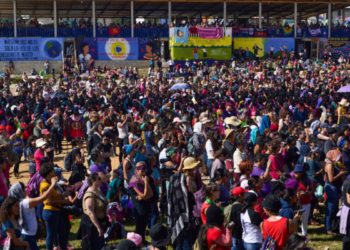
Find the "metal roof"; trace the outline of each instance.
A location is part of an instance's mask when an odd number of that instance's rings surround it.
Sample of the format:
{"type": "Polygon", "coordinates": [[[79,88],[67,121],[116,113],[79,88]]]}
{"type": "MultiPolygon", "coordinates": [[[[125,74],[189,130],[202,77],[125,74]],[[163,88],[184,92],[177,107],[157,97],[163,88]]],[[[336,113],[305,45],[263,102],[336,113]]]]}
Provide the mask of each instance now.
{"type": "MultiPolygon", "coordinates": [[[[282,0],[262,0],[262,13],[266,18],[267,12],[270,17],[281,18],[293,18],[294,14],[294,3],[298,2],[298,12],[301,11],[303,18],[309,17],[328,12],[328,3],[332,2],[332,10],[338,10],[344,8],[350,4],[347,0],[282,0]]],[[[171,0],[172,4],[172,18],[176,17],[183,18],[199,16],[215,16],[219,18],[223,16],[223,0],[217,0],[214,2],[210,0],[171,0]]],[[[130,0],[115,0],[111,1],[99,0],[95,0],[96,12],[96,17],[101,18],[107,18],[130,17],[130,0]]],[[[168,0],[134,0],[134,18],[143,17],[166,18],[168,13],[168,0]]],[[[92,0],[57,0],[58,17],[92,17],[92,0]]],[[[53,17],[53,0],[17,0],[17,15],[30,15],[30,17],[53,17]]],[[[230,20],[235,12],[236,17],[250,17],[258,16],[259,1],[255,0],[227,0],[227,18],[230,20]]],[[[0,17],[13,17],[13,0],[0,0],[0,17]]]]}

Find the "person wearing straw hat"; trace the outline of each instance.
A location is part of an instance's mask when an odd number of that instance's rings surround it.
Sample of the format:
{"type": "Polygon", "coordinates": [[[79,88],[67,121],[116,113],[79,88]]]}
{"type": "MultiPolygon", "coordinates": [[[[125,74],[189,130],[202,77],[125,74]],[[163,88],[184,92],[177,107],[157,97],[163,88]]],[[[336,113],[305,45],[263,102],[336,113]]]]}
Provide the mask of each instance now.
{"type": "Polygon", "coordinates": [[[184,161],[184,165],[183,172],[186,177],[186,183],[187,189],[188,191],[193,193],[197,192],[197,188],[196,181],[195,181],[193,173],[195,169],[201,162],[196,160],[194,157],[187,157],[184,161]]]}
{"type": "Polygon", "coordinates": [[[224,145],[223,145],[225,150],[226,150],[229,156],[233,155],[236,149],[235,145],[234,132],[236,130],[232,129],[226,129],[225,132],[225,136],[224,145]]]}
{"type": "Polygon", "coordinates": [[[343,98],[339,103],[338,102],[339,106],[337,109],[338,122],[337,122],[339,125],[340,119],[341,116],[345,116],[347,112],[347,107],[349,106],[349,102],[345,99],[343,98]]]}

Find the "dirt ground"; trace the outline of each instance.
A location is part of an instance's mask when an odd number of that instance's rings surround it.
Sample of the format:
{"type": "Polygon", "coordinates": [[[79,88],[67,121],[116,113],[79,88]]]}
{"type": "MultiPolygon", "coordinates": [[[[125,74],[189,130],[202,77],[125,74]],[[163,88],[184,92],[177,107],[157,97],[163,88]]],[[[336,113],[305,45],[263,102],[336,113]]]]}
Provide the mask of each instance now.
{"type": "MultiPolygon", "coordinates": [[[[21,176],[20,178],[14,178],[13,173],[13,168],[11,168],[10,173],[10,183],[13,184],[17,182],[22,182],[26,185],[28,182],[30,178],[29,173],[29,161],[23,162],[24,158],[24,156],[22,156],[20,165],[19,166],[19,172],[21,176]]],[[[68,180],[72,172],[68,172],[64,171],[63,161],[66,154],[72,150],[72,147],[69,143],[69,146],[67,142],[64,138],[64,140],[62,143],[63,150],[63,154],[56,155],[55,154],[53,163],[58,165],[58,166],[62,168],[62,172],[64,177],[68,180]]],[[[111,158],[112,164],[112,169],[116,169],[119,165],[119,157],[115,156],[111,158]]],[[[87,157],[87,152],[85,148],[85,144],[84,142],[85,160],[87,157]]],[[[86,160],[84,166],[88,167],[87,161],[86,160]]],[[[117,149],[117,153],[119,153],[118,147],[117,149]]]]}

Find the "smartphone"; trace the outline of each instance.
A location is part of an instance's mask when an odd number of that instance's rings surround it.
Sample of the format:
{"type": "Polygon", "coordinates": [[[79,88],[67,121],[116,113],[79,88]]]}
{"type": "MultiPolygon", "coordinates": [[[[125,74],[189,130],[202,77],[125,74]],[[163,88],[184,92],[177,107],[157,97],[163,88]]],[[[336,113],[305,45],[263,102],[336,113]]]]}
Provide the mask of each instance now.
{"type": "Polygon", "coordinates": [[[306,211],[305,209],[301,209],[299,210],[295,210],[294,213],[298,213],[298,212],[302,213],[306,211]]]}
{"type": "Polygon", "coordinates": [[[227,226],[228,227],[232,227],[234,224],[234,222],[230,222],[227,226]]]}
{"type": "Polygon", "coordinates": [[[187,153],[185,149],[182,149],[181,157],[182,156],[183,157],[187,156],[187,153]]]}

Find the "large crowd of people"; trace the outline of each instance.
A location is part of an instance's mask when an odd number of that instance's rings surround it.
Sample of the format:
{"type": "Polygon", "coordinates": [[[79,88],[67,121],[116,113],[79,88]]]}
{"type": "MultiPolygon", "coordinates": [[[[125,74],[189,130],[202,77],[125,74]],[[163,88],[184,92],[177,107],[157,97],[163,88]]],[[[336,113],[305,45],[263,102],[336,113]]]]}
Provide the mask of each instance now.
{"type": "Polygon", "coordinates": [[[152,63],[148,75],[138,75],[135,67],[116,70],[96,68],[82,61],[89,73],[81,75],[76,71],[58,73],[48,67],[51,77],[48,81],[39,77],[30,80],[25,73],[15,92],[10,91],[11,76],[7,73],[0,83],[1,95],[0,128],[0,201],[1,244],[10,244],[16,249],[38,250],[37,241],[44,237],[47,249],[73,249],[68,240],[71,228],[70,215],[82,219],[76,236],[81,242],[82,249],[165,249],[169,243],[178,249],[229,249],[248,250],[269,249],[288,250],[307,249],[309,225],[324,225],[324,234],[332,236],[338,233],[344,234],[343,249],[349,249],[350,239],[349,213],[350,203],[350,126],[349,93],[336,92],[349,83],[346,61],[328,59],[310,63],[305,55],[295,55],[298,62],[287,67],[284,59],[271,57],[261,61],[235,56],[232,61],[217,61],[211,65],[200,61],[188,62],[183,66],[170,60],[167,68],[152,63]],[[14,181],[20,177],[19,168],[23,169],[23,162],[27,162],[30,179],[27,185],[14,181]],[[63,155],[64,142],[71,143],[67,154],[63,155]],[[125,237],[118,245],[106,242],[125,237]],[[132,226],[133,232],[126,233],[124,225],[132,226]],[[64,156],[63,164],[57,165],[57,159],[64,156]],[[68,172],[69,178],[64,178],[62,171],[68,172]],[[148,233],[152,242],[145,240],[148,233]]]}

